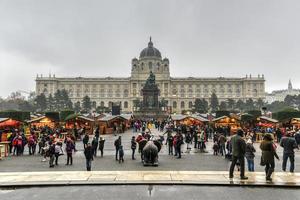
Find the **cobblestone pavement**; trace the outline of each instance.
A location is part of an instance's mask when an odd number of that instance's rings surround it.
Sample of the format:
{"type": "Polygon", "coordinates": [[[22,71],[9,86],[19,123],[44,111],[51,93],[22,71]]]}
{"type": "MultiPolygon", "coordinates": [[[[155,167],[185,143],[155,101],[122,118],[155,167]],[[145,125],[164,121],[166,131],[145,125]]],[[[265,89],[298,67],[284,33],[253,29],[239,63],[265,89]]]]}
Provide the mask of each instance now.
{"type": "MultiPolygon", "coordinates": [[[[173,156],[168,155],[167,148],[165,144],[159,154],[159,167],[143,167],[138,152],[136,155],[137,160],[131,160],[130,140],[133,135],[137,135],[139,133],[134,133],[130,130],[123,134],[119,134],[122,136],[122,141],[125,151],[125,162],[122,164],[117,163],[114,159],[115,150],[114,149],[114,140],[119,136],[111,135],[104,135],[105,141],[104,158],[96,157],[94,160],[92,166],[93,170],[156,170],[174,170],[197,171],[227,171],[229,167],[230,163],[228,160],[220,156],[213,156],[212,146],[212,142],[207,142],[207,153],[199,153],[194,149],[190,152],[186,152],[186,145],[182,146],[183,155],[181,159],[177,159],[173,156]]],[[[59,165],[54,168],[49,168],[48,162],[41,162],[42,158],[38,155],[32,156],[28,156],[27,148],[24,156],[11,156],[6,158],[0,162],[0,172],[27,171],[76,171],[85,170],[85,161],[83,153],[83,146],[81,140],[76,143],[78,151],[74,154],[73,165],[71,166],[65,166],[66,160],[66,155],[59,157],[59,165]]],[[[255,145],[257,151],[255,161],[256,171],[263,171],[263,167],[259,166],[260,157],[261,153],[258,144],[255,145]]],[[[300,152],[296,151],[296,167],[295,172],[300,172],[300,152]]],[[[275,171],[281,171],[281,161],[276,161],[276,166],[275,171]]],[[[152,128],[152,133],[155,135],[163,134],[152,128]]],[[[282,148],[279,146],[278,151],[279,156],[282,157],[282,148]]]]}

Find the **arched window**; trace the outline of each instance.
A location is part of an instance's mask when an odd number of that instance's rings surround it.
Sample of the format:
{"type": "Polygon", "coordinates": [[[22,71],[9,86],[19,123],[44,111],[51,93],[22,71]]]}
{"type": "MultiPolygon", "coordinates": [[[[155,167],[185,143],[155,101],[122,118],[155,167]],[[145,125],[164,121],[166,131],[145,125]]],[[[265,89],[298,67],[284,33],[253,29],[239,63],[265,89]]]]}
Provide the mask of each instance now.
{"type": "Polygon", "coordinates": [[[124,103],[124,108],[128,108],[128,102],[126,100],[124,103]]]}
{"type": "Polygon", "coordinates": [[[100,104],[102,108],[103,106],[104,108],[105,104],[102,100],[100,104]]]}
{"type": "Polygon", "coordinates": [[[92,108],[96,108],[97,105],[95,100],[94,102],[93,100],[92,104],[92,108]]]}
{"type": "Polygon", "coordinates": [[[173,108],[177,108],[177,102],[175,100],[173,103],[173,108]]]}
{"type": "Polygon", "coordinates": [[[185,102],[183,100],[181,103],[181,108],[185,108],[185,102]]]}
{"type": "Polygon", "coordinates": [[[113,102],[109,101],[108,105],[110,109],[111,107],[112,109],[113,102]]]}

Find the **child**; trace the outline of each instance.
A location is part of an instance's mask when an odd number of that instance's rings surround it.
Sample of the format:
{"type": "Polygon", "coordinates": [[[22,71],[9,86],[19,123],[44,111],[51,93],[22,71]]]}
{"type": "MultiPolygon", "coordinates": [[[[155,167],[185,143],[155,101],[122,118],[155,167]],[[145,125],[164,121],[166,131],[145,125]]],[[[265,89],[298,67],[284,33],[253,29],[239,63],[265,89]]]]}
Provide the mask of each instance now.
{"type": "Polygon", "coordinates": [[[216,140],[213,146],[214,154],[215,155],[217,156],[218,155],[219,147],[218,143],[216,140]]]}
{"type": "Polygon", "coordinates": [[[124,160],[124,152],[122,144],[119,148],[119,163],[123,162],[122,163],[125,161],[124,160]]]}

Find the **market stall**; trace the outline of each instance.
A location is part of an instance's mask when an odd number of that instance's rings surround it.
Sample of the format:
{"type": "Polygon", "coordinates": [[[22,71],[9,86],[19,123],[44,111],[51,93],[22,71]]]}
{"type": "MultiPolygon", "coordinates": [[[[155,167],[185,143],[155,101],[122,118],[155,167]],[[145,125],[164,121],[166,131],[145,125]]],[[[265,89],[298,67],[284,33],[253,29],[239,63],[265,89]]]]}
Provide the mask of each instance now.
{"type": "Polygon", "coordinates": [[[80,129],[85,128],[86,132],[89,134],[93,134],[93,128],[95,125],[95,121],[93,119],[77,114],[72,114],[65,119],[66,125],[65,124],[66,129],[75,129],[73,128],[80,129]]]}
{"type": "Polygon", "coordinates": [[[300,129],[300,118],[292,118],[291,120],[291,124],[294,128],[295,129],[300,129]]]}
{"type": "Polygon", "coordinates": [[[196,115],[183,115],[177,114],[179,115],[171,115],[171,119],[174,123],[175,125],[179,125],[183,124],[188,126],[193,125],[200,125],[200,126],[205,124],[209,122],[209,120],[203,117],[196,115]]]}
{"type": "Polygon", "coordinates": [[[31,127],[41,128],[47,126],[51,128],[54,128],[58,122],[56,122],[56,121],[45,116],[40,117],[36,118],[35,118],[27,121],[27,122],[30,126],[31,127]]]}
{"type": "Polygon", "coordinates": [[[216,119],[212,120],[214,124],[214,125],[216,128],[221,127],[229,127],[230,129],[230,134],[235,134],[240,127],[241,127],[240,120],[234,117],[230,116],[231,117],[227,116],[221,116],[223,117],[214,118],[216,119]]]}
{"type": "Polygon", "coordinates": [[[19,129],[21,124],[21,122],[16,120],[14,120],[10,118],[0,118],[0,127],[1,133],[2,131],[0,138],[1,136],[0,141],[7,141],[8,134],[11,134],[11,129],[19,129]]]}
{"type": "Polygon", "coordinates": [[[127,130],[130,126],[131,120],[132,119],[131,115],[117,115],[113,116],[106,116],[100,119],[99,122],[100,129],[100,133],[105,134],[110,134],[115,132],[118,133],[122,133],[127,130]]]}

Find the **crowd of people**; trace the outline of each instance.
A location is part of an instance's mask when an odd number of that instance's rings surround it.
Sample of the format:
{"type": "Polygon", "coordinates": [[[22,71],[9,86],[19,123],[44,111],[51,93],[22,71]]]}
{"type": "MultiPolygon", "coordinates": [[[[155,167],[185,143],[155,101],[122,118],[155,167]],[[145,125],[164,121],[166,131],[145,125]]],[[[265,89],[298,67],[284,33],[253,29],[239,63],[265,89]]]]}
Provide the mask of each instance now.
{"type": "MultiPolygon", "coordinates": [[[[186,143],[186,153],[188,153],[194,148],[196,152],[205,153],[209,152],[207,145],[208,140],[212,142],[212,151],[214,156],[222,156],[231,161],[229,173],[229,177],[233,177],[234,169],[237,165],[241,179],[248,179],[245,175],[245,158],[247,162],[248,171],[252,172],[256,170],[254,162],[257,150],[254,145],[258,131],[263,133],[263,139],[260,143],[261,157],[259,165],[265,166],[266,180],[270,180],[275,167],[275,158],[279,160],[276,149],[280,146],[283,148],[282,165],[282,170],[286,172],[287,161],[290,160],[290,172],[294,172],[295,168],[295,149],[299,149],[300,141],[300,131],[296,130],[283,129],[274,129],[258,130],[258,128],[248,129],[239,129],[235,135],[231,135],[230,127],[211,127],[207,125],[191,125],[177,124],[170,121],[142,121],[138,120],[131,123],[133,135],[129,145],[132,152],[131,157],[132,161],[136,159],[136,149],[139,153],[143,150],[139,148],[139,142],[143,140],[155,140],[159,141],[161,145],[166,145],[167,152],[171,156],[175,156],[180,159],[184,150],[182,147],[186,143]],[[151,129],[157,129],[160,134],[156,135],[151,133],[151,129]]],[[[10,141],[9,149],[10,155],[20,156],[24,154],[24,150],[27,145],[29,155],[33,155],[38,154],[42,155],[42,161],[46,161],[49,157],[49,167],[52,168],[59,164],[59,157],[66,154],[67,159],[65,165],[73,165],[73,154],[77,151],[76,144],[80,139],[83,144],[84,153],[86,160],[86,169],[90,172],[93,159],[97,156],[97,152],[100,151],[100,156],[103,157],[105,140],[104,137],[100,137],[99,127],[96,128],[92,137],[86,132],[84,128],[69,130],[64,130],[60,128],[41,127],[43,128],[31,128],[29,137],[25,135],[23,130],[13,129],[8,136],[8,141],[10,141]],[[64,137],[60,134],[66,131],[69,133],[64,137]]],[[[121,164],[124,163],[124,148],[122,142],[122,137],[120,136],[114,141],[115,155],[115,160],[121,164]]]]}

